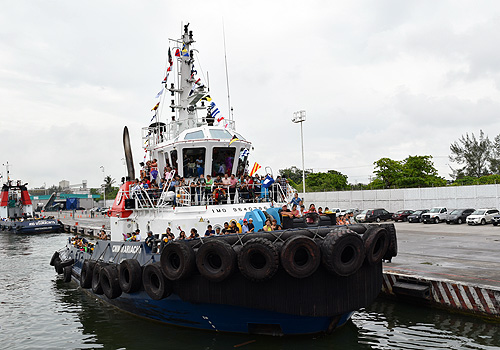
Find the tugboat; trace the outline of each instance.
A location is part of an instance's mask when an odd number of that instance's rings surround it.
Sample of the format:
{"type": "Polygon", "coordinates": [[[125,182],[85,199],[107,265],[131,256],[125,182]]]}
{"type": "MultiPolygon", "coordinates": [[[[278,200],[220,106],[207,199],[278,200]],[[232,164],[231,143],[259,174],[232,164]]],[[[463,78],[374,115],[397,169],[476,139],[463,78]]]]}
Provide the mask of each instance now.
{"type": "Polygon", "coordinates": [[[248,154],[252,148],[251,142],[235,131],[234,120],[223,118],[208,92],[197,77],[192,50],[193,34],[185,25],[181,40],[173,40],[176,60],[177,84],[167,85],[168,74],[174,71],[171,51],[164,88],[174,97],[168,108],[174,113],[169,122],[161,122],[156,115],[159,104],[154,107],[156,121],[142,130],[143,145],[151,160],[150,173],[141,168],[142,177],[160,184],[159,188],[142,185],[136,178],[128,132],[125,126],[123,137],[128,173],[121,186],[110,212],[111,241],[97,241],[91,250],[70,239],[66,247],[54,253],[50,262],[67,282],[75,280],[85,291],[125,311],[154,320],[174,325],[215,331],[275,335],[289,335],[329,333],[349,320],[353,312],[370,304],[378,295],[382,286],[382,259],[390,259],[398,253],[394,224],[336,226],[335,214],[326,216],[310,213],[301,218],[289,218],[283,211],[283,205],[290,202],[295,192],[290,186],[274,182],[271,171],[260,181],[255,182],[250,178],[258,164],[248,173],[248,154]],[[240,179],[239,186],[233,186],[226,178],[225,183],[198,180],[235,174],[240,179]],[[282,227],[267,232],[266,220],[274,220],[282,227]],[[212,231],[232,232],[225,224],[229,223],[238,233],[214,235],[212,231]],[[251,220],[254,228],[245,234],[239,228],[246,227],[251,220]],[[184,239],[184,231],[190,231],[193,239],[184,239]],[[147,232],[148,236],[135,241],[139,234],[147,232]],[[200,109],[206,113],[200,119],[197,114],[200,109]],[[182,184],[182,178],[191,181],[190,185],[182,184]]]}
{"type": "Polygon", "coordinates": [[[32,203],[27,188],[27,183],[23,184],[20,180],[14,182],[8,178],[7,182],[2,187],[0,198],[0,230],[14,233],[29,234],[37,233],[58,232],[61,230],[61,224],[58,220],[51,218],[46,219],[34,218],[32,203]]]}

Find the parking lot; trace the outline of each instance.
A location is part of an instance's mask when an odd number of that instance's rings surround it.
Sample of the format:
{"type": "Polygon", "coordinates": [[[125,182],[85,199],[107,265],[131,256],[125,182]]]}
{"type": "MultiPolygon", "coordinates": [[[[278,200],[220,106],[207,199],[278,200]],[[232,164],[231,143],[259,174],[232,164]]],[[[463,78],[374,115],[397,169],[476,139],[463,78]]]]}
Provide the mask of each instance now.
{"type": "Polygon", "coordinates": [[[400,222],[395,223],[397,232],[399,252],[392,262],[384,265],[386,270],[401,273],[454,280],[480,285],[500,287],[500,226],[486,225],[470,226],[466,224],[459,225],[442,223],[438,224],[431,224],[400,222]]]}

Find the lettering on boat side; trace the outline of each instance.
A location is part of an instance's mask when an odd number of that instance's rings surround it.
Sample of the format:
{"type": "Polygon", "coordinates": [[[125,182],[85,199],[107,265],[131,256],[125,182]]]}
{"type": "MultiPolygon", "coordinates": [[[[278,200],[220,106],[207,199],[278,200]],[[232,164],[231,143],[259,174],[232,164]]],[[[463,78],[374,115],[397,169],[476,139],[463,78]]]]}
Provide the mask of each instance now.
{"type": "Polygon", "coordinates": [[[115,245],[112,248],[112,252],[115,253],[119,252],[124,253],[130,253],[135,254],[141,250],[141,246],[139,245],[135,245],[133,246],[129,245],[125,246],[115,245]]]}
{"type": "MultiPolygon", "coordinates": [[[[255,209],[263,210],[267,210],[267,206],[261,206],[257,207],[248,207],[240,208],[242,207],[237,208],[233,208],[233,211],[236,212],[244,212],[251,211],[255,209]]],[[[224,208],[218,208],[216,209],[212,209],[212,212],[215,213],[226,212],[226,209],[224,208]]]]}
{"type": "Polygon", "coordinates": [[[55,224],[55,221],[50,221],[41,220],[34,222],[30,222],[29,225],[30,226],[47,225],[50,224],[55,224]]]}

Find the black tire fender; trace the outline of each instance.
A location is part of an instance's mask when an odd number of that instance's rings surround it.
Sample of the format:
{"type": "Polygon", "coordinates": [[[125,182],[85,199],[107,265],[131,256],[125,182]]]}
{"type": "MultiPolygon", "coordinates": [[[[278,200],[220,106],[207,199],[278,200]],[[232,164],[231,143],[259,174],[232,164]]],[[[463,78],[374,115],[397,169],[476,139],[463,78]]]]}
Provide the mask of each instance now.
{"type": "Polygon", "coordinates": [[[169,296],[172,292],[172,282],[167,279],[164,275],[162,266],[160,262],[156,262],[145,266],[142,272],[142,280],[144,288],[147,294],[154,300],[160,300],[165,298],[169,296]]]}
{"type": "Polygon", "coordinates": [[[115,264],[111,264],[102,268],[100,274],[100,282],[103,293],[110,299],[114,299],[118,297],[122,294],[122,290],[121,290],[118,278],[119,274],[118,273],[118,266],[115,264]]]}
{"type": "Polygon", "coordinates": [[[395,226],[392,224],[384,224],[380,226],[383,227],[388,231],[389,244],[388,248],[384,256],[383,257],[384,260],[391,261],[392,257],[393,257],[397,256],[398,250],[396,231],[395,226]]]}
{"type": "Polygon", "coordinates": [[[98,262],[100,263],[96,263],[92,271],[92,277],[91,288],[94,294],[101,295],[103,294],[103,291],[100,280],[100,276],[102,268],[105,266],[104,263],[98,262]]]}
{"type": "Polygon", "coordinates": [[[140,290],[142,285],[142,267],[136,259],[126,259],[121,262],[118,268],[119,276],[119,284],[122,291],[126,293],[132,293],[136,292],[140,290]]]}
{"type": "Polygon", "coordinates": [[[313,239],[306,236],[292,236],[286,240],[281,250],[281,254],[280,256],[282,265],[289,275],[296,278],[306,278],[313,274],[319,266],[321,262],[321,252],[319,247],[313,239]]]}
{"type": "Polygon", "coordinates": [[[61,262],[61,267],[72,266],[74,263],[74,259],[72,258],[61,262]]]}
{"type": "Polygon", "coordinates": [[[205,243],[199,248],[196,254],[196,265],[201,275],[210,280],[216,282],[222,281],[231,275],[236,270],[236,253],[233,249],[230,244],[222,240],[215,239],[205,243]]]}
{"type": "Polygon", "coordinates": [[[279,267],[279,252],[275,245],[269,240],[265,238],[253,238],[246,242],[238,253],[238,266],[241,273],[248,279],[252,281],[259,282],[271,279],[277,271],[279,267]]]}
{"type": "Polygon", "coordinates": [[[363,239],[365,248],[365,259],[369,265],[374,265],[380,262],[383,258],[386,253],[389,246],[389,234],[384,227],[373,227],[373,229],[367,230],[367,232],[363,235],[363,239]]]}
{"type": "Polygon", "coordinates": [[[355,232],[347,228],[337,228],[328,233],[322,243],[321,248],[323,265],[332,273],[341,276],[348,276],[354,273],[362,266],[365,256],[365,250],[362,238],[355,232]]]}
{"type": "Polygon", "coordinates": [[[54,262],[54,266],[55,270],[58,274],[62,274],[63,272],[63,266],[60,264],[62,263],[60,258],[58,257],[57,257],[54,262]]]}
{"type": "Polygon", "coordinates": [[[192,273],[196,265],[196,257],[193,248],[184,242],[178,241],[174,241],[169,243],[164,247],[160,258],[161,268],[164,275],[171,281],[178,280],[189,277],[192,273]]]}
{"type": "Polygon", "coordinates": [[[81,287],[86,289],[91,288],[92,284],[92,280],[93,270],[96,264],[96,262],[91,260],[86,259],[83,263],[80,276],[80,285],[81,287]]]}
{"type": "Polygon", "coordinates": [[[65,266],[63,269],[63,281],[66,282],[66,283],[71,281],[72,273],[72,266],[65,266]]]}
{"type": "Polygon", "coordinates": [[[55,262],[59,257],[59,252],[57,251],[55,251],[51,258],[50,262],[50,266],[55,266],[55,262]]]}
{"type": "Polygon", "coordinates": [[[316,226],[319,224],[320,218],[319,214],[315,212],[310,212],[312,213],[306,213],[304,216],[304,221],[306,225],[311,226],[316,226]]]}

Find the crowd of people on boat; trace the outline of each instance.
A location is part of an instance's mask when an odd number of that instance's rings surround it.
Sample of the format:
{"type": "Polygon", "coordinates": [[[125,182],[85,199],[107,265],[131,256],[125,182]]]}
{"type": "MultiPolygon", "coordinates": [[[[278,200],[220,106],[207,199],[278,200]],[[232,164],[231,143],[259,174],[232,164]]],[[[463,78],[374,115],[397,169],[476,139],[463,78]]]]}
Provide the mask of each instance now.
{"type": "Polygon", "coordinates": [[[78,236],[78,234],[76,235],[70,239],[71,244],[80,250],[83,251],[90,253],[94,250],[94,244],[88,241],[86,238],[78,236]]]}
{"type": "MultiPolygon", "coordinates": [[[[174,170],[170,166],[166,166],[163,172],[163,176],[159,176],[157,159],[141,164],[140,178],[135,178],[132,190],[140,199],[142,191],[146,192],[151,201],[156,204],[162,193],[170,191],[177,192],[177,188],[184,188],[190,195],[190,205],[197,205],[230,203],[255,202],[267,201],[271,199],[277,202],[280,192],[286,197],[288,190],[288,181],[285,176],[279,176],[274,180],[270,174],[261,177],[257,174],[251,177],[248,173],[244,173],[239,176],[225,172],[214,175],[207,174],[206,177],[203,172],[195,171],[190,171],[186,173],[186,177],[182,177],[174,170]],[[274,183],[269,189],[262,184],[266,177],[270,177],[274,183]]],[[[178,198],[173,197],[175,205],[178,198]]],[[[196,168],[197,161],[194,162],[196,168]]]]}

